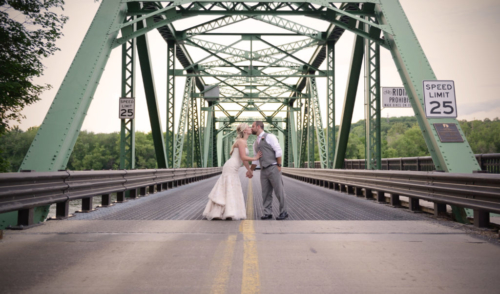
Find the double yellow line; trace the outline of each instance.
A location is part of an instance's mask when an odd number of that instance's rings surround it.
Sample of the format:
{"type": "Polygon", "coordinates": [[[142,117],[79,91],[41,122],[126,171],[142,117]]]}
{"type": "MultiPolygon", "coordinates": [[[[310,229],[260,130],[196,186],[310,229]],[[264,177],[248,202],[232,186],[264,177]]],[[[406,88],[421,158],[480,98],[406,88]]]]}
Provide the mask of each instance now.
{"type": "MultiPolygon", "coordinates": [[[[260,293],[260,282],[257,247],[254,225],[254,208],[252,182],[250,178],[249,183],[246,205],[247,213],[247,220],[241,221],[239,229],[243,236],[244,245],[243,262],[243,268],[241,293],[248,294],[260,293]]],[[[217,261],[214,264],[218,269],[215,279],[214,279],[210,293],[215,294],[225,294],[228,286],[236,243],[237,235],[230,235],[219,247],[223,254],[216,253],[217,256],[222,256],[219,260],[216,256],[217,261]]]]}
{"type": "Polygon", "coordinates": [[[241,293],[247,294],[254,293],[260,293],[260,279],[259,272],[258,255],[254,224],[254,208],[252,184],[252,180],[249,178],[249,183],[246,206],[247,210],[247,220],[242,221],[240,225],[240,231],[243,235],[244,245],[243,274],[241,293]]]}

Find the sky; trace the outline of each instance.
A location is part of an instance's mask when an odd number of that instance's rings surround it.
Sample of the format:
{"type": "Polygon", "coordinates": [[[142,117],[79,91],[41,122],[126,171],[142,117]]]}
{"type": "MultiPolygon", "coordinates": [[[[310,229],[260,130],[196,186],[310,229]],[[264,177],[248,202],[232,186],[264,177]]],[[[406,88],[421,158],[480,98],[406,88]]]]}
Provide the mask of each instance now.
{"type": "MultiPolygon", "coordinates": [[[[477,0],[473,2],[460,0],[399,0],[438,79],[443,80],[451,80],[455,81],[458,118],[468,120],[500,117],[500,77],[498,73],[500,68],[500,39],[495,37],[500,30],[500,0],[477,0]]],[[[67,0],[63,14],[70,17],[64,29],[64,35],[56,44],[62,50],[44,60],[45,70],[43,76],[33,81],[39,84],[51,84],[54,88],[44,92],[39,102],[26,108],[21,112],[27,117],[20,123],[20,128],[24,129],[41,124],[100,4],[90,0],[67,0]]],[[[83,130],[99,133],[119,132],[121,122],[118,118],[118,100],[121,90],[121,49],[117,48],[112,52],[82,127],[83,130]]],[[[152,58],[156,89],[163,130],[165,130],[166,54],[166,44],[157,31],[151,31],[148,36],[152,58]]],[[[336,46],[336,125],[340,122],[354,37],[354,33],[346,32],[336,46]]],[[[381,47],[381,87],[401,87],[402,83],[389,51],[381,47]]],[[[140,73],[136,77],[136,131],[147,132],[151,131],[140,73]]],[[[231,28],[221,29],[221,32],[248,32],[280,30],[251,19],[231,28]]],[[[353,123],[364,118],[364,86],[361,78],[353,116],[353,123]]],[[[317,78],[318,91],[324,125],[326,120],[326,82],[324,78],[317,78]]],[[[413,115],[413,109],[387,108],[382,110],[382,118],[413,115]]],[[[179,115],[185,79],[179,76],[176,80],[176,120],[179,115]]],[[[322,31],[328,24],[318,20],[303,17],[290,20],[302,23],[322,31]]],[[[178,30],[193,25],[193,19],[173,23],[178,30]]],[[[203,52],[188,48],[194,60],[198,60],[205,56],[203,52]]],[[[314,49],[302,51],[298,56],[306,62],[314,49]]],[[[280,44],[296,41],[274,38],[275,44],[280,44]]],[[[218,43],[230,44],[231,39],[217,39],[218,43]]],[[[238,108],[230,105],[223,106],[229,110],[238,108]]],[[[256,117],[259,113],[252,113],[248,116],[256,117]]],[[[270,104],[271,109],[279,104],[270,104]]],[[[196,19],[197,24],[203,19],[196,19]]]]}

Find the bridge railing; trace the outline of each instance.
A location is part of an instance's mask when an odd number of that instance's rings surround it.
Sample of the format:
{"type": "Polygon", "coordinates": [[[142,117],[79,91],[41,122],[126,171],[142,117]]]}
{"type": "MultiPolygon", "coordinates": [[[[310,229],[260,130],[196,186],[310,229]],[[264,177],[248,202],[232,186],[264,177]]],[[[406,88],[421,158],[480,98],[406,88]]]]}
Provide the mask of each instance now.
{"type": "Polygon", "coordinates": [[[73,200],[82,199],[82,211],[92,211],[92,200],[94,196],[102,196],[102,206],[111,206],[110,194],[116,193],[117,202],[124,202],[127,193],[132,200],[139,195],[144,196],[148,189],[149,194],[183,185],[220,174],[222,170],[221,166],[212,168],[149,169],[141,170],[86,171],[31,172],[11,173],[0,174],[0,213],[18,211],[18,226],[33,226],[34,207],[56,204],[56,218],[66,218],[69,214],[69,201],[73,200]]]}
{"type": "Polygon", "coordinates": [[[387,199],[394,206],[401,206],[400,196],[405,196],[409,198],[409,210],[421,210],[419,200],[425,200],[434,203],[434,214],[446,213],[446,205],[453,205],[473,209],[474,213],[474,224],[479,227],[483,227],[489,225],[489,213],[500,213],[500,174],[459,174],[435,172],[421,172],[409,171],[405,172],[395,171],[351,170],[326,169],[283,168],[283,174],[293,178],[350,194],[376,200],[385,204],[387,199]]]}
{"type": "MultiPolygon", "coordinates": [[[[399,170],[422,171],[432,171],[436,169],[430,155],[425,157],[417,157],[395,158],[382,159],[381,166],[383,170],[399,170]]],[[[482,171],[486,171],[489,173],[500,173],[500,153],[491,153],[489,154],[476,154],[475,156],[480,166],[482,171]]],[[[344,162],[344,169],[365,169],[365,159],[346,159],[344,162]]]]}
{"type": "MultiPolygon", "coordinates": [[[[398,170],[421,171],[434,171],[435,167],[431,157],[429,155],[424,157],[414,157],[390,158],[382,159],[381,166],[383,170],[398,170]]],[[[481,170],[490,173],[500,174],[500,153],[491,153],[487,154],[476,154],[475,156],[481,168],[481,170]]],[[[344,159],[344,169],[349,169],[364,170],[366,167],[366,163],[365,159],[344,159]]],[[[314,168],[321,168],[321,161],[314,161],[314,168]]],[[[308,163],[304,163],[303,168],[308,168],[308,163]]]]}

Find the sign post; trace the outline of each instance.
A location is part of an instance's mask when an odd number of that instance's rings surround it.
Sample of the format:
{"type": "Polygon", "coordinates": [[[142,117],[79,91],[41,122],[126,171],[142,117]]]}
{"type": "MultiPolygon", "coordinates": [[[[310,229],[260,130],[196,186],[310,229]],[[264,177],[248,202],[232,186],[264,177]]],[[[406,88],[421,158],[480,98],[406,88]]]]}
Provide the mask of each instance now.
{"type": "Polygon", "coordinates": [[[435,80],[429,81],[423,81],[424,98],[426,117],[429,118],[457,118],[457,112],[454,81],[439,81],[435,80]]]}
{"type": "Polygon", "coordinates": [[[119,119],[134,119],[135,115],[135,99],[133,98],[120,98],[119,101],[119,119]]]}

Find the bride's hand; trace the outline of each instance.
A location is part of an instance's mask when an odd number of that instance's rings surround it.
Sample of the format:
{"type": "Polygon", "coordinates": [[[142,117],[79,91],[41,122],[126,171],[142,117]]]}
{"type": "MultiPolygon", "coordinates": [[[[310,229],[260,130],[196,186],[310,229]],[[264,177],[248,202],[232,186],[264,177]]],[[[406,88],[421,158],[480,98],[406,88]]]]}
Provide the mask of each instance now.
{"type": "Polygon", "coordinates": [[[256,156],[255,156],[253,160],[257,160],[262,157],[262,153],[263,152],[259,151],[256,156]]]}

